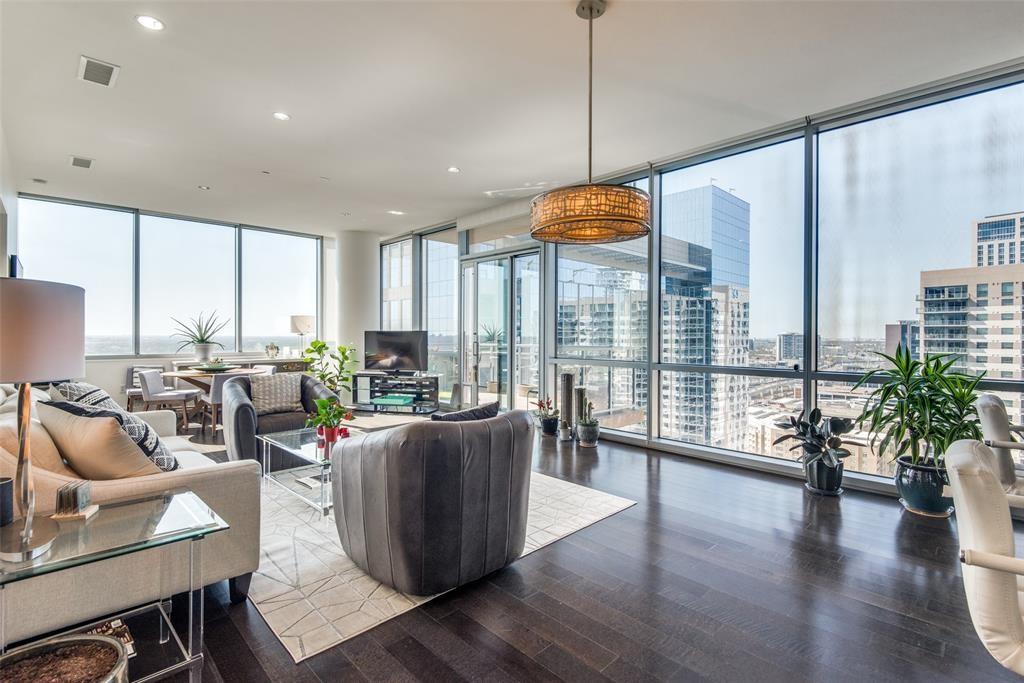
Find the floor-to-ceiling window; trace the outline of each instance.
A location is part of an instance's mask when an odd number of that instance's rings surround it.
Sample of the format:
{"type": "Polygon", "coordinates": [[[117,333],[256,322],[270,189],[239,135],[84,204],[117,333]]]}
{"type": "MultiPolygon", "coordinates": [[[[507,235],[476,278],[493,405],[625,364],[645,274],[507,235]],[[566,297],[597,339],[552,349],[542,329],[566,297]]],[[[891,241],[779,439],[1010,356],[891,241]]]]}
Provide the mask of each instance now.
{"type": "Polygon", "coordinates": [[[24,267],[24,277],[77,284],[86,289],[86,353],[90,356],[175,354],[182,341],[174,335],[179,321],[214,315],[225,324],[215,338],[226,353],[263,351],[266,344],[274,342],[286,353],[299,354],[299,337],[290,331],[290,315],[319,316],[320,237],[143,212],[138,208],[102,207],[45,197],[21,196],[19,202],[18,256],[24,267]]]}
{"type": "Polygon", "coordinates": [[[425,235],[422,240],[423,276],[423,311],[424,327],[428,336],[428,371],[439,376],[439,390],[444,398],[448,397],[458,377],[458,319],[459,241],[457,231],[453,228],[425,235]]]}
{"type": "Polygon", "coordinates": [[[413,239],[407,239],[402,241],[382,246],[381,251],[381,330],[406,330],[413,329],[414,322],[413,317],[413,239]]]}
{"type": "Polygon", "coordinates": [[[86,316],[85,345],[87,355],[110,355],[129,354],[133,352],[133,250],[134,214],[128,210],[118,210],[22,197],[19,201],[18,255],[23,265],[25,277],[73,284],[85,288],[86,316]]]}
{"type": "Polygon", "coordinates": [[[769,433],[781,415],[799,412],[803,401],[800,377],[792,367],[803,359],[803,139],[784,142],[667,172],[661,176],[660,347],[660,437],[670,439],[768,455],[769,433]],[[760,368],[762,373],[744,372],[740,368],[760,368]]]}

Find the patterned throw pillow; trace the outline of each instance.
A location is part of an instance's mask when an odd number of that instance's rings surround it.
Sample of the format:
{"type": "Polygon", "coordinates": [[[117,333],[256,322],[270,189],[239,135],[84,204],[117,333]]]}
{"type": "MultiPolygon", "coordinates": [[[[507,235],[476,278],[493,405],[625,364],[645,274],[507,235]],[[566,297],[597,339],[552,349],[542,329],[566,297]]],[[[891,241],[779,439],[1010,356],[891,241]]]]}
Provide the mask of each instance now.
{"type": "Polygon", "coordinates": [[[301,400],[301,373],[279,373],[270,375],[254,375],[250,376],[252,400],[257,416],[274,413],[289,412],[300,412],[304,410],[301,400]]]}
{"type": "Polygon", "coordinates": [[[148,424],[138,417],[119,408],[115,410],[95,407],[68,401],[52,401],[47,405],[81,417],[93,418],[100,417],[108,417],[113,418],[117,421],[121,428],[136,444],[145,456],[150,459],[161,471],[172,471],[178,468],[177,460],[168,448],[162,443],[157,434],[148,424]]]}
{"type": "Polygon", "coordinates": [[[496,417],[499,411],[499,406],[498,402],[493,402],[488,404],[460,411],[447,413],[435,413],[431,414],[431,419],[435,421],[472,421],[486,419],[496,417]]]}
{"type": "Polygon", "coordinates": [[[54,401],[68,401],[88,406],[119,411],[124,410],[110,396],[105,390],[91,384],[83,382],[65,382],[57,385],[50,385],[49,390],[50,398],[54,401]]]}

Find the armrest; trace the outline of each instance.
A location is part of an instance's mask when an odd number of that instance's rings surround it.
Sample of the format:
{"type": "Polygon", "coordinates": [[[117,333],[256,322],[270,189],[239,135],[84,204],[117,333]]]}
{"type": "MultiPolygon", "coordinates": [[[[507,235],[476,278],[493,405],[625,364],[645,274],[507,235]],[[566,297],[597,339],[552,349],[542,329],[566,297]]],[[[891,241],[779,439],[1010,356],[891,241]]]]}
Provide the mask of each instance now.
{"type": "Polygon", "coordinates": [[[995,448],[1001,448],[1017,450],[1024,450],[1024,443],[1018,442],[987,440],[987,439],[982,442],[987,446],[995,448]]]}
{"type": "Polygon", "coordinates": [[[303,374],[301,380],[301,397],[304,409],[306,413],[314,412],[316,409],[315,399],[340,398],[323,384],[310,375],[303,374]]]}
{"type": "Polygon", "coordinates": [[[1007,492],[1006,496],[1009,507],[1012,508],[1024,509],[1024,495],[1008,493],[1007,492]]]}
{"type": "Polygon", "coordinates": [[[960,560],[963,564],[985,568],[1024,576],[1024,559],[981,551],[966,549],[961,549],[960,560]]]}
{"type": "Polygon", "coordinates": [[[161,437],[165,437],[176,436],[178,417],[173,411],[167,410],[155,410],[132,413],[145,422],[161,437]]]}
{"type": "Polygon", "coordinates": [[[237,378],[233,378],[224,383],[222,397],[224,433],[226,449],[230,460],[257,459],[256,433],[257,429],[257,418],[254,406],[243,383],[237,378]]]}

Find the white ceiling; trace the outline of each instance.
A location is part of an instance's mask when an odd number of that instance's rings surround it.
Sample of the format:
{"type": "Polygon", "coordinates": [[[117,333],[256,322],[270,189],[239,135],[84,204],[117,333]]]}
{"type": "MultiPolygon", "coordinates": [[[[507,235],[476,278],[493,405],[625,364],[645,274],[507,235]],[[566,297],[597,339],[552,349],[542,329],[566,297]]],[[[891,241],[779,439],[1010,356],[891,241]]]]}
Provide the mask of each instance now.
{"type": "MultiPolygon", "coordinates": [[[[578,181],[585,174],[585,23],[576,17],[572,0],[553,2],[2,2],[2,117],[20,190],[231,221],[323,233],[346,229],[395,233],[436,223],[535,192],[538,186],[578,181]],[[123,67],[112,90],[75,80],[82,54],[123,67]],[[168,25],[162,33],[146,32],[133,21],[136,14],[156,15],[168,25]],[[69,167],[70,153],[96,159],[91,171],[69,167]],[[284,124],[270,117],[277,110],[293,118],[284,124]]],[[[1024,2],[654,2],[611,0],[607,14],[595,23],[595,174],[602,174],[810,114],[1021,56],[1024,2]]]]}

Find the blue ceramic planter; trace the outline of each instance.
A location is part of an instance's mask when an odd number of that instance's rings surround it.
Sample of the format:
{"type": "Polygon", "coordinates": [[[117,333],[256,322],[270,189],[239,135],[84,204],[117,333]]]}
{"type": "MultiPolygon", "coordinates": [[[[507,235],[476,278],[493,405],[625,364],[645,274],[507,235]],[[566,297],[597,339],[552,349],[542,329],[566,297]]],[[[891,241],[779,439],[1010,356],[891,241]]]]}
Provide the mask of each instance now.
{"type": "Polygon", "coordinates": [[[902,456],[897,459],[897,465],[894,480],[901,502],[906,509],[917,514],[936,517],[949,517],[953,510],[952,499],[942,495],[944,487],[949,483],[945,469],[921,464],[913,465],[911,456],[902,456]]]}

